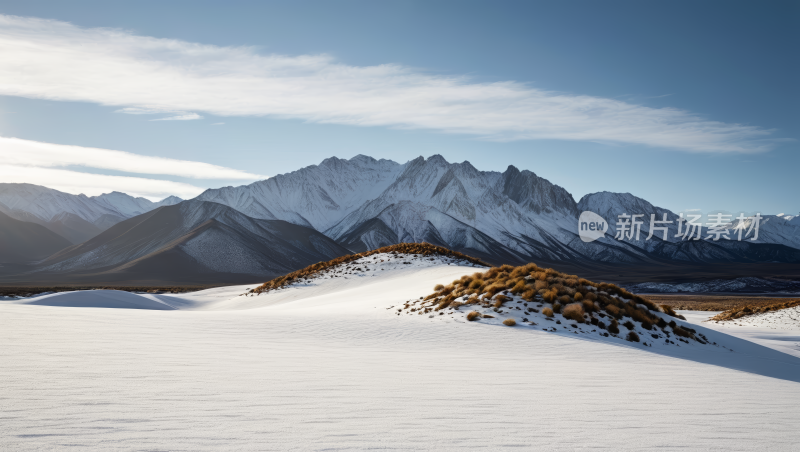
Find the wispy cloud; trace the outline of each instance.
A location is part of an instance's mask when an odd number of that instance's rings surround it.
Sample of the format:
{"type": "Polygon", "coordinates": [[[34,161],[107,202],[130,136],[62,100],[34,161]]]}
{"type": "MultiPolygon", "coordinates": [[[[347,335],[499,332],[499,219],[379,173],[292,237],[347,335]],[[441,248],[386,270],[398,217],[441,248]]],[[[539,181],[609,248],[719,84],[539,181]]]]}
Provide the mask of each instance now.
{"type": "Polygon", "coordinates": [[[150,121],[159,121],[180,120],[182,121],[187,120],[193,120],[202,119],[203,117],[195,113],[187,113],[189,114],[184,114],[168,117],[154,119],[150,121]]]}
{"type": "Polygon", "coordinates": [[[18,167],[52,168],[78,166],[117,171],[128,173],[175,176],[187,178],[237,180],[253,181],[264,178],[264,176],[239,170],[201,162],[140,155],[122,151],[67,145],[54,144],[14,138],[0,137],[0,165],[10,165],[18,167]]]}
{"type": "Polygon", "coordinates": [[[173,114],[173,116],[149,120],[152,121],[179,120],[194,120],[201,119],[204,117],[196,113],[181,111],[176,111],[162,110],[150,108],[127,107],[115,111],[115,113],[120,113],[136,115],[170,114],[173,114]]]}
{"type": "Polygon", "coordinates": [[[147,108],[131,107],[127,107],[115,111],[115,113],[119,113],[135,115],[149,115],[154,114],[175,113],[172,111],[166,111],[155,109],[147,108]]]}
{"type": "Polygon", "coordinates": [[[21,166],[0,163],[0,180],[5,183],[28,183],[45,186],[68,193],[94,196],[115,191],[125,192],[133,196],[140,196],[155,200],[174,195],[187,200],[200,194],[205,189],[193,185],[174,181],[137,177],[96,174],[62,169],[21,166]]]}
{"type": "Polygon", "coordinates": [[[349,66],[324,55],[285,56],[261,54],[249,47],[223,47],[134,35],[123,30],[80,28],[65,22],[0,15],[0,94],[33,98],[92,102],[104,105],[164,111],[203,112],[220,116],[265,116],[302,119],[322,123],[426,129],[472,135],[492,140],[554,139],[630,143],[695,152],[758,152],[771,149],[777,141],[769,138],[772,131],[757,127],[709,120],[689,112],[672,108],[651,108],[613,99],[538,90],[520,82],[475,83],[466,77],[432,75],[400,65],[349,66]]]}

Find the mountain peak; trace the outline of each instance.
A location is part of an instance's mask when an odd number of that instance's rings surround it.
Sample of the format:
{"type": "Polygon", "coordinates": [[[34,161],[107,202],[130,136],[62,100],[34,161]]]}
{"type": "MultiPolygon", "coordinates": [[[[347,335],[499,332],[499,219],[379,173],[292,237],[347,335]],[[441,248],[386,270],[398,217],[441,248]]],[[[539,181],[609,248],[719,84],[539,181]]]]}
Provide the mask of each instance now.
{"type": "Polygon", "coordinates": [[[358,154],[350,159],[349,161],[352,162],[359,162],[376,163],[379,161],[374,158],[363,154],[358,154]]]}
{"type": "Polygon", "coordinates": [[[320,166],[328,166],[335,167],[341,164],[344,160],[340,159],[336,156],[332,156],[332,157],[325,158],[320,164],[320,166]]]}
{"type": "Polygon", "coordinates": [[[434,154],[427,159],[428,163],[436,164],[441,165],[449,165],[449,164],[444,157],[439,154],[434,154]]]}

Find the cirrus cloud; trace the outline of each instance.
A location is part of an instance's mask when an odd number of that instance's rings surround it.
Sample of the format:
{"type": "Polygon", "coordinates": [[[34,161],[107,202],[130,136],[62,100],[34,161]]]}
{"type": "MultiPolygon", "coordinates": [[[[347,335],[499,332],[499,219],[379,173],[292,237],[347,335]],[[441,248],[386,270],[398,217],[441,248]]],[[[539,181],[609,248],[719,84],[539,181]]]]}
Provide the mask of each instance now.
{"type": "Polygon", "coordinates": [[[153,119],[150,121],[159,121],[180,120],[193,120],[202,119],[203,117],[195,113],[188,113],[184,114],[162,118],[153,119]]]}
{"type": "Polygon", "coordinates": [[[0,164],[31,167],[61,167],[78,166],[140,174],[166,175],[197,179],[216,179],[252,181],[265,178],[265,176],[225,167],[201,162],[142,155],[121,151],[70,145],[55,144],[15,138],[0,137],[0,164]]]}
{"type": "Polygon", "coordinates": [[[198,119],[183,116],[203,112],[220,116],[266,116],[280,118],[297,118],[319,123],[423,129],[477,136],[483,139],[504,141],[542,139],[597,141],[636,144],[693,152],[750,153],[770,150],[778,141],[769,137],[773,131],[757,127],[709,120],[689,112],[672,108],[652,108],[607,98],[551,92],[516,82],[475,83],[466,77],[432,75],[400,65],[349,66],[324,55],[283,56],[262,54],[250,47],[225,47],[135,35],[126,31],[103,28],[81,28],[65,22],[0,15],[0,94],[41,99],[90,102],[129,109],[185,112],[169,119],[198,119]]]}
{"type": "Polygon", "coordinates": [[[44,186],[68,193],[95,196],[116,191],[120,191],[135,197],[144,197],[154,201],[173,195],[186,199],[190,199],[202,193],[206,189],[189,184],[173,181],[139,177],[110,175],[89,173],[63,169],[10,165],[0,163],[0,179],[4,183],[27,183],[44,186]]]}

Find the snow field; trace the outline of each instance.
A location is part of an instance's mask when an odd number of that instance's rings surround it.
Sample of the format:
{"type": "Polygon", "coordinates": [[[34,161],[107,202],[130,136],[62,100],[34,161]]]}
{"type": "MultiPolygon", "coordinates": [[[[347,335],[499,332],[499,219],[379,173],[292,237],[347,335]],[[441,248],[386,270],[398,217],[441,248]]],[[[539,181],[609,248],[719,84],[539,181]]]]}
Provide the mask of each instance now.
{"type": "Polygon", "coordinates": [[[728,324],[750,327],[789,331],[800,331],[800,306],[797,306],[789,308],[750,315],[732,320],[715,322],[713,323],[728,324]]]}
{"type": "Polygon", "coordinates": [[[690,326],[724,348],[701,344],[649,347],[617,338],[600,336],[582,324],[581,330],[532,317],[523,303],[506,302],[497,318],[466,322],[461,311],[443,315],[397,315],[397,306],[430,293],[434,286],[480,270],[455,260],[406,256],[369,256],[284,288],[257,295],[250,292],[257,284],[219,288],[181,295],[126,294],[171,306],[174,310],[77,308],[76,301],[94,295],[95,305],[120,308],[106,291],[75,292],[0,303],[0,450],[348,450],[381,449],[397,450],[526,449],[557,450],[793,450],[800,441],[796,420],[800,414],[800,359],[696,324],[690,326]],[[520,320],[515,328],[501,325],[505,313],[520,320]],[[555,332],[539,329],[549,324],[560,327],[555,332]]]}
{"type": "Polygon", "coordinates": [[[794,307],[741,318],[729,321],[713,321],[709,319],[721,312],[683,311],[679,311],[692,323],[764,346],[800,358],[800,315],[798,315],[798,308],[794,307]]]}

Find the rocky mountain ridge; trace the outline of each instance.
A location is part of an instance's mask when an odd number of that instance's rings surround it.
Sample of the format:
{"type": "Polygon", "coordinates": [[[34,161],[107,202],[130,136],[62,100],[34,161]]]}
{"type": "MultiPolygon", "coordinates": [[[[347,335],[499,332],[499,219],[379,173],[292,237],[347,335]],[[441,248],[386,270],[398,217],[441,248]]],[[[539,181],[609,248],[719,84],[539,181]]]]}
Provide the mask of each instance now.
{"type": "MultiPolygon", "coordinates": [[[[115,192],[95,197],[77,196],[26,184],[0,184],[0,204],[0,210],[44,225],[81,246],[69,248],[43,262],[47,272],[74,272],[121,267],[158,251],[181,236],[180,254],[205,268],[251,274],[279,271],[279,268],[243,268],[245,261],[269,261],[267,248],[286,239],[292,226],[315,231],[338,246],[339,252],[359,252],[403,242],[428,242],[496,263],[536,262],[554,265],[561,263],[638,265],[783,262],[800,263],[800,225],[797,217],[782,215],[762,217],[759,241],[708,240],[706,227],[701,230],[703,240],[683,240],[676,236],[678,215],[628,193],[590,193],[577,202],[568,191],[529,171],[510,166],[503,172],[478,170],[468,162],[450,163],[438,155],[413,159],[403,164],[360,155],[350,159],[329,158],[320,163],[248,185],[207,190],[190,202],[171,197],[157,203],[115,192]],[[163,210],[177,213],[192,227],[173,230],[161,226],[113,252],[86,248],[112,226],[144,221],[163,210]],[[594,242],[584,242],[578,234],[578,216],[588,209],[608,221],[609,233],[594,242]],[[640,238],[615,239],[617,217],[620,213],[643,214],[640,238]],[[253,226],[260,221],[280,222],[288,227],[276,239],[262,243],[255,236],[268,234],[262,226],[253,226]],[[671,221],[666,239],[657,231],[650,237],[650,216],[671,221]],[[201,240],[189,237],[205,223],[201,240]]],[[[748,221],[730,227],[749,227],[748,221]]]]}

